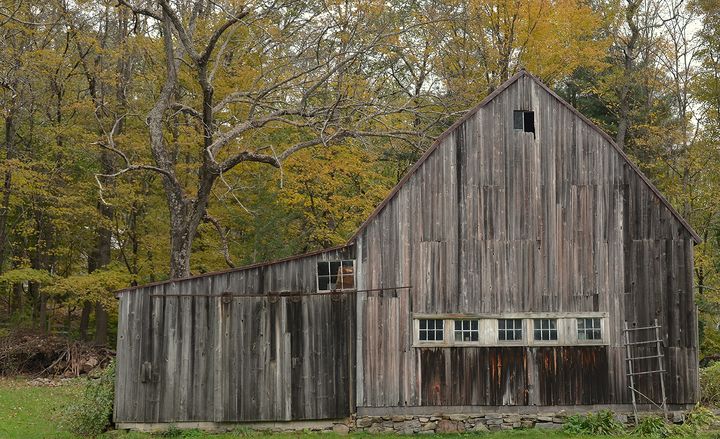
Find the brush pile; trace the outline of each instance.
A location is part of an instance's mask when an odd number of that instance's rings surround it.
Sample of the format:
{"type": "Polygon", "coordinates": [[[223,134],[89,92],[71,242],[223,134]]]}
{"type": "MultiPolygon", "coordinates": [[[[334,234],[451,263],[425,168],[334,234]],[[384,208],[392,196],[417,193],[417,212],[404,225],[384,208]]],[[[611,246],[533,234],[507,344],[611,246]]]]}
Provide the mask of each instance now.
{"type": "Polygon", "coordinates": [[[90,373],[97,368],[103,368],[115,355],[114,351],[88,343],[71,340],[60,336],[44,335],[28,331],[16,331],[0,337],[0,376],[19,375],[17,374],[60,377],[75,377],[90,373]]]}

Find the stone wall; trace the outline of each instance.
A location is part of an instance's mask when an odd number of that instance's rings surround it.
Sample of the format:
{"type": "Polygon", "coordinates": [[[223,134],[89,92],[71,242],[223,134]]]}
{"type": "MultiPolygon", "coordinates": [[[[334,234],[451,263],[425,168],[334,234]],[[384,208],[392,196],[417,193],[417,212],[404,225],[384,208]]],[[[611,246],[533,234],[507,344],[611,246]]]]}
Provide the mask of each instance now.
{"type": "MultiPolygon", "coordinates": [[[[422,434],[445,433],[481,432],[504,430],[536,428],[545,429],[561,429],[569,415],[563,411],[555,413],[529,414],[509,414],[491,413],[482,415],[478,414],[444,415],[426,415],[364,416],[350,418],[344,421],[334,423],[332,430],[341,434],[355,431],[373,433],[422,434]]],[[[617,420],[622,423],[628,425],[633,423],[633,415],[615,414],[617,420]]],[[[682,412],[672,412],[672,418],[674,422],[682,422],[684,417],[682,412]]]]}

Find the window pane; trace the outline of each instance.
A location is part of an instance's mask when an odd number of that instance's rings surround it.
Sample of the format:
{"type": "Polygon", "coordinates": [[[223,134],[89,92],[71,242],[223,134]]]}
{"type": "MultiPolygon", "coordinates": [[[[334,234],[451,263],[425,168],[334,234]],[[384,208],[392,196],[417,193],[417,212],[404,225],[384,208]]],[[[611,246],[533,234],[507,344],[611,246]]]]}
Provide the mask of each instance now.
{"type": "Polygon", "coordinates": [[[320,276],[318,279],[318,288],[320,291],[324,291],[329,290],[329,277],[327,276],[320,276]]]}
{"type": "Polygon", "coordinates": [[[339,261],[331,261],[330,264],[330,273],[333,275],[337,275],[339,269],[341,265],[341,262],[339,261]]]}
{"type": "Polygon", "coordinates": [[[523,111],[517,111],[517,110],[513,112],[513,125],[514,129],[517,129],[522,130],[523,128],[523,111]]]}
{"type": "Polygon", "coordinates": [[[456,321],[454,322],[455,328],[455,330],[458,331],[462,329],[462,322],[460,321],[456,321]]]}
{"type": "Polygon", "coordinates": [[[421,341],[441,341],[444,339],[443,328],[443,319],[419,319],[419,334],[418,339],[421,341]]]}
{"type": "Polygon", "coordinates": [[[354,261],[352,260],[345,260],[343,261],[342,262],[342,266],[347,267],[354,267],[354,261]]]}
{"type": "Polygon", "coordinates": [[[329,275],[330,273],[329,268],[329,264],[330,263],[322,261],[324,262],[318,262],[317,265],[318,275],[329,275]]]}
{"type": "Polygon", "coordinates": [[[526,111],[523,113],[524,119],[524,126],[523,128],[525,132],[528,132],[535,133],[534,114],[534,112],[530,111],[526,111]]]}

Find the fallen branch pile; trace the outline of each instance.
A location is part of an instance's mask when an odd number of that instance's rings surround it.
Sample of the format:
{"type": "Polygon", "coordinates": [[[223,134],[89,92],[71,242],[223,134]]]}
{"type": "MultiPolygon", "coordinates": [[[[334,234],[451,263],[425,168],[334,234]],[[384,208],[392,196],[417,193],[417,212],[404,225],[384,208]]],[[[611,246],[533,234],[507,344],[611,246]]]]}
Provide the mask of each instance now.
{"type": "Polygon", "coordinates": [[[31,332],[21,332],[17,331],[0,338],[0,375],[30,374],[40,376],[52,376],[73,377],[89,373],[98,367],[102,368],[114,357],[115,352],[105,347],[100,347],[58,336],[42,335],[31,332]]]}

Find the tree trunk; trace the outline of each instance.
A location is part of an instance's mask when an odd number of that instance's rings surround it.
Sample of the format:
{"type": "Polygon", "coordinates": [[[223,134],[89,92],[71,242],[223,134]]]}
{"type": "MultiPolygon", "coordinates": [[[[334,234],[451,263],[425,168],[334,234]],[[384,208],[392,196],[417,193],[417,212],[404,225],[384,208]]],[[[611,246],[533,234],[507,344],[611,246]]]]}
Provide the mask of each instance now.
{"type": "MultiPolygon", "coordinates": [[[[96,247],[93,251],[91,256],[88,260],[88,272],[90,273],[109,264],[111,259],[111,246],[112,232],[104,226],[99,226],[97,232],[97,236],[96,247]]],[[[94,342],[98,345],[103,345],[107,344],[108,322],[108,316],[107,311],[100,302],[96,302],[94,306],[95,310],[95,335],[94,342]]],[[[98,209],[102,217],[109,221],[113,218],[113,210],[108,206],[98,203],[98,209]]],[[[103,168],[103,172],[107,172],[106,169],[111,168],[110,159],[109,155],[104,152],[101,156],[101,161],[103,168]]]]}
{"type": "Polygon", "coordinates": [[[191,231],[185,227],[171,230],[171,243],[170,266],[170,278],[175,279],[184,278],[190,276],[190,261],[191,249],[194,238],[196,232],[196,228],[191,231]]]}
{"type": "Polygon", "coordinates": [[[89,325],[90,315],[92,311],[92,303],[88,301],[84,301],[79,324],[79,331],[81,340],[86,341],[88,338],[88,331],[89,325]]]}
{"type": "Polygon", "coordinates": [[[22,298],[22,292],[23,294],[22,284],[16,283],[12,285],[11,299],[10,302],[10,314],[11,316],[22,312],[22,305],[23,307],[22,298]]]}

